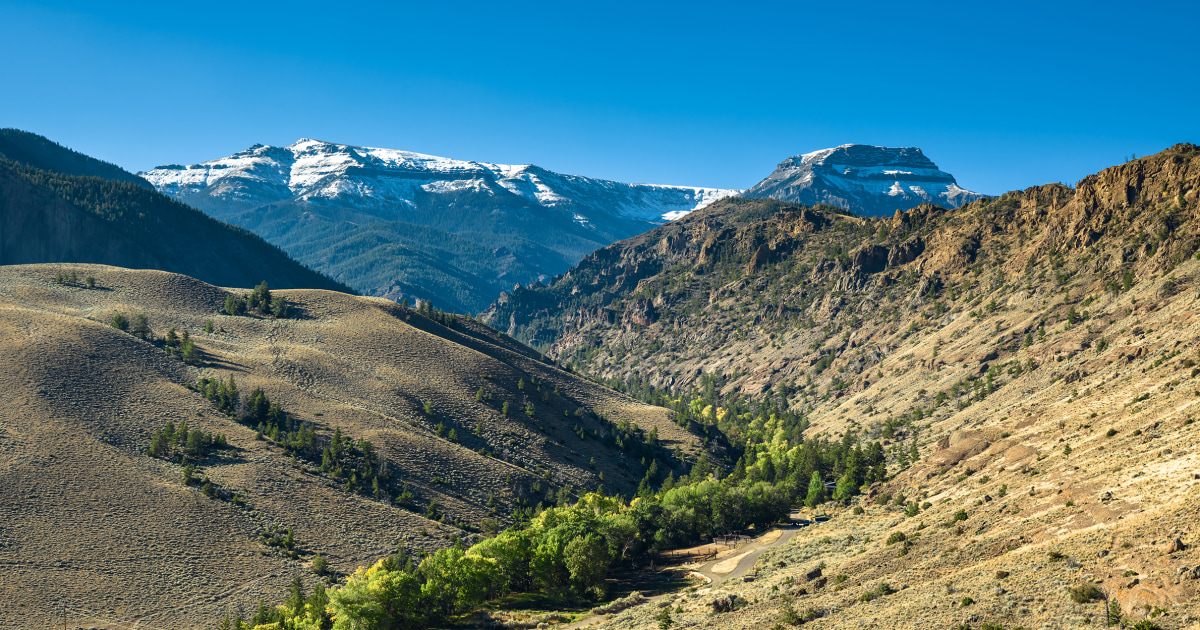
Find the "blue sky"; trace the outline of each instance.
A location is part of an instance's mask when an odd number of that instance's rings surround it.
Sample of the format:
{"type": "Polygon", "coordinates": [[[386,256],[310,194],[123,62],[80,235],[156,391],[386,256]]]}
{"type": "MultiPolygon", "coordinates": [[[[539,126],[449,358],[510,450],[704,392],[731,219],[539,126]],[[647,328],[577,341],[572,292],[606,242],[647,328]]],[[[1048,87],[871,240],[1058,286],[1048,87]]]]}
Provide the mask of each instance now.
{"type": "Polygon", "coordinates": [[[378,3],[182,3],[0,2],[0,125],[26,129],[135,171],[166,163],[192,163],[227,155],[257,142],[286,145],[302,137],[504,163],[534,163],[557,171],[626,181],[748,188],[788,156],[848,142],[919,147],[965,187],[992,194],[1053,181],[1071,182],[1134,154],[1145,155],[1182,141],[1200,142],[1200,57],[1194,48],[1200,12],[1195,2],[757,3],[378,3]]]}

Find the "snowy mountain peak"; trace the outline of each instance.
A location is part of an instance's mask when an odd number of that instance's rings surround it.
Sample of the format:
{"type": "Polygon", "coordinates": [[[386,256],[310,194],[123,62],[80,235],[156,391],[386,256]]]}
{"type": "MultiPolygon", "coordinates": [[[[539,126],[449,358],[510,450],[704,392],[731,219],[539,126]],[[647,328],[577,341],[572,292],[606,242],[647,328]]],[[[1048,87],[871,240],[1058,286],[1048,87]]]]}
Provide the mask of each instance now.
{"type": "Polygon", "coordinates": [[[897,209],[909,209],[921,203],[930,203],[953,208],[985,196],[959,187],[953,176],[939,169],[918,147],[887,147],[856,144],[845,144],[792,157],[780,163],[773,173],[743,194],[747,197],[771,197],[791,202],[809,204],[826,203],[868,215],[889,214],[897,209]]]}
{"type": "Polygon", "coordinates": [[[234,204],[238,210],[295,198],[363,208],[379,208],[392,218],[402,218],[404,208],[413,206],[416,197],[425,194],[449,194],[471,190],[498,197],[514,196],[545,208],[561,210],[582,226],[614,221],[641,221],[646,227],[674,219],[724,197],[735,195],[742,191],[711,188],[630,184],[556,173],[530,164],[511,165],[459,160],[407,151],[346,145],[304,138],[284,148],[258,144],[230,156],[183,168],[177,166],[159,167],[141,174],[162,192],[207,208],[217,201],[234,204]]]}

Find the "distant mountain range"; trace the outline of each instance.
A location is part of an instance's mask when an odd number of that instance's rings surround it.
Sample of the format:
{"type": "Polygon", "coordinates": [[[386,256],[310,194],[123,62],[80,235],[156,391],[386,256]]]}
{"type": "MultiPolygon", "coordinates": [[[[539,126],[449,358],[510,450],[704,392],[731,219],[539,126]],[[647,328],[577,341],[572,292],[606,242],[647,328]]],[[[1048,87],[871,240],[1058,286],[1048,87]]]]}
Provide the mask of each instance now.
{"type": "Polygon", "coordinates": [[[854,144],[847,144],[792,157],[783,161],[771,175],[744,192],[743,196],[751,198],[771,198],[808,205],[824,203],[849,210],[859,215],[874,216],[890,215],[897,210],[907,210],[925,202],[947,208],[955,208],[986,196],[959,187],[953,176],[941,170],[916,147],[894,148],[854,144]]]}
{"type": "Polygon", "coordinates": [[[597,249],[648,230],[729,196],[770,197],[794,203],[835,205],[860,215],[880,215],[930,202],[950,209],[984,196],[958,187],[953,176],[938,169],[919,149],[847,145],[788,158],[775,172],[749,190],[634,184],[557,173],[532,165],[508,165],[451,159],[398,150],[369,148],[304,139],[286,147],[256,145],[230,156],[195,165],[166,165],[139,174],[163,193],[255,233],[284,249],[299,261],[365,293],[394,299],[429,300],[448,310],[478,312],[514,286],[549,281],[597,249]]]}
{"type": "Polygon", "coordinates": [[[711,188],[633,184],[556,173],[533,165],[507,165],[457,160],[397,150],[360,147],[303,139],[287,147],[257,145],[228,157],[190,166],[165,165],[140,174],[163,193],[258,234],[289,251],[295,258],[371,295],[429,300],[448,310],[477,312],[514,284],[550,279],[599,247],[642,232],[740,191],[711,188]]]}

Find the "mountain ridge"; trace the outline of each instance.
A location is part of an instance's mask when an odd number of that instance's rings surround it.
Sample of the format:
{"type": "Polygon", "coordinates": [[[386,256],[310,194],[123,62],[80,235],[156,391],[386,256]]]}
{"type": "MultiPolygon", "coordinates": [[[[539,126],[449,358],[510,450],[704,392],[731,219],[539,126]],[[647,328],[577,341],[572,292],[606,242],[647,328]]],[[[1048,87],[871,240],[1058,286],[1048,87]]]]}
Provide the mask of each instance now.
{"type": "Polygon", "coordinates": [[[954,208],[986,196],[959,187],[953,176],[939,169],[918,147],[897,148],[856,144],[845,144],[792,157],[781,162],[773,173],[742,194],[749,198],[771,198],[808,205],[825,203],[870,216],[881,216],[927,203],[954,208]]]}
{"type": "Polygon", "coordinates": [[[412,152],[346,145],[303,139],[285,148],[257,145],[233,155],[192,166],[168,165],[142,173],[157,189],[217,217],[253,231],[295,255],[298,259],[368,293],[393,299],[432,300],[446,308],[464,313],[481,310],[502,290],[555,275],[587,253],[607,243],[634,234],[737,191],[692,187],[637,185],[555,173],[533,165],[508,165],[450,159],[412,152]]]}

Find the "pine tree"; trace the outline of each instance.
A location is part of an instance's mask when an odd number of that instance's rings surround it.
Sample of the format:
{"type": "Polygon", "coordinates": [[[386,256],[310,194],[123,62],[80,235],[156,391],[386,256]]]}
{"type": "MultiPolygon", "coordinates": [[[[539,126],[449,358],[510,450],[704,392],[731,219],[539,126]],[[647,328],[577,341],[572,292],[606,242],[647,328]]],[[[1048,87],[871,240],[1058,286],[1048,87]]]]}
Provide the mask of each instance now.
{"type": "Polygon", "coordinates": [[[285,601],[285,605],[290,612],[292,616],[296,616],[303,612],[305,601],[305,596],[303,590],[303,583],[299,575],[295,575],[292,581],[289,590],[289,595],[285,601]]]}
{"type": "Polygon", "coordinates": [[[148,337],[151,332],[148,322],[148,317],[144,314],[139,314],[135,316],[133,326],[130,332],[134,335],[144,339],[148,337]]]}
{"type": "Polygon", "coordinates": [[[119,330],[127,331],[129,326],[128,321],[124,315],[118,312],[111,320],[111,326],[119,330]]]}

